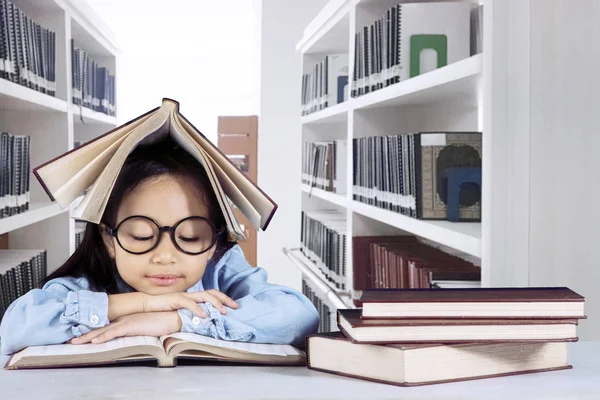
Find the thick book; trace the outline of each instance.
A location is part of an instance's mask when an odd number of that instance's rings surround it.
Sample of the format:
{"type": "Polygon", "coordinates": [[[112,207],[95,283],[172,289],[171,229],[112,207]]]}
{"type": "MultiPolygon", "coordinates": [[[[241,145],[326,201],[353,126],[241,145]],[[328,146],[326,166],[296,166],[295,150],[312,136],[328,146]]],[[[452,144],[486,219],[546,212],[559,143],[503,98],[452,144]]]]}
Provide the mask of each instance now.
{"type": "Polygon", "coordinates": [[[190,333],[175,333],[158,338],[146,336],[128,337],[118,338],[102,344],[83,344],[79,345],[63,344],[44,346],[32,346],[12,355],[7,362],[4,368],[9,370],[24,369],[58,368],[99,365],[107,365],[137,362],[156,362],[158,367],[176,367],[178,360],[187,359],[191,360],[264,365],[305,365],[306,357],[304,352],[290,345],[266,344],[226,341],[190,333]]]}
{"type": "Polygon", "coordinates": [[[165,98],[160,106],[59,157],[38,166],[33,172],[50,198],[64,208],[89,189],[73,213],[74,218],[94,223],[99,223],[118,175],[127,157],[136,146],[152,143],[170,137],[197,159],[205,169],[226,219],[229,232],[238,239],[244,239],[244,232],[236,218],[229,201],[232,201],[256,229],[266,229],[278,205],[270,198],[179,112],[179,102],[165,98]]]}
{"type": "Polygon", "coordinates": [[[586,318],[584,311],[585,298],[566,287],[528,287],[516,288],[490,288],[446,289],[442,290],[432,289],[376,289],[363,291],[361,298],[362,307],[362,318],[521,318],[529,319],[540,318],[548,319],[555,318],[561,319],[570,318],[581,319],[586,318]]]}
{"type": "Polygon", "coordinates": [[[456,344],[452,345],[438,344],[416,345],[373,345],[352,343],[339,332],[312,335],[307,338],[307,364],[309,369],[355,378],[402,386],[412,386],[505,376],[537,372],[541,372],[573,368],[567,360],[567,347],[565,342],[531,343],[456,344]]]}
{"type": "Polygon", "coordinates": [[[497,342],[509,342],[513,341],[526,342],[555,341],[578,341],[576,330],[578,319],[465,319],[361,319],[361,309],[338,309],[338,327],[351,342],[358,343],[418,343],[497,342]]]}

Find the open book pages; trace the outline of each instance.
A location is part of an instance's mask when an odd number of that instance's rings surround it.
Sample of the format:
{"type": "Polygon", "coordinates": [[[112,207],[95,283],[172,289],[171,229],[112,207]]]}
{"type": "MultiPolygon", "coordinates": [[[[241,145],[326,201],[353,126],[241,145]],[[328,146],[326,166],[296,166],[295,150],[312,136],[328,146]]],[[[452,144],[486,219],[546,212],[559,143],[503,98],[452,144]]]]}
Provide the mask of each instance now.
{"type": "Polygon", "coordinates": [[[164,367],[175,366],[178,358],[235,362],[256,364],[297,365],[305,365],[305,353],[289,345],[267,344],[225,341],[189,333],[177,333],[159,338],[142,336],[118,338],[102,344],[86,344],[78,345],[64,344],[44,346],[31,346],[11,356],[4,369],[45,368],[113,364],[127,362],[156,360],[159,366],[164,367]]]}
{"type": "Polygon", "coordinates": [[[462,380],[474,379],[571,368],[567,360],[567,347],[565,342],[535,343],[458,344],[452,345],[435,344],[417,345],[387,345],[353,344],[339,332],[311,335],[307,341],[308,367],[316,370],[363,379],[404,386],[420,385],[462,380]]]}
{"type": "Polygon", "coordinates": [[[170,137],[197,159],[206,171],[220,206],[225,216],[230,233],[239,239],[244,237],[243,231],[235,216],[229,201],[233,202],[248,219],[255,228],[265,230],[277,208],[277,204],[272,200],[199,131],[179,113],[179,104],[175,101],[164,98],[161,106],[73,150],[43,164],[32,171],[46,191],[49,197],[62,207],[66,207],[87,190],[87,192],[72,214],[74,218],[94,223],[99,223],[119,173],[128,156],[136,146],[154,143],[165,138],[170,137]]]}

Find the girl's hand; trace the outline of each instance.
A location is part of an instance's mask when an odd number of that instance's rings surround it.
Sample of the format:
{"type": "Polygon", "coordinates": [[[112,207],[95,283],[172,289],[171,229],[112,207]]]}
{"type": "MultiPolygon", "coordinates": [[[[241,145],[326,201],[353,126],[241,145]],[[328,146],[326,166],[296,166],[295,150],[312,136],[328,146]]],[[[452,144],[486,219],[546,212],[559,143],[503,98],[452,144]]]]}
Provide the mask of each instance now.
{"type": "Polygon", "coordinates": [[[71,339],[70,343],[77,345],[78,344],[92,343],[94,344],[106,342],[119,337],[136,336],[147,336],[158,337],[180,331],[182,324],[179,314],[175,311],[167,312],[152,312],[126,315],[117,319],[104,327],[94,330],[76,338],[71,339]]]}
{"type": "Polygon", "coordinates": [[[224,315],[226,314],[225,305],[236,310],[240,306],[228,296],[216,290],[212,289],[211,290],[195,292],[187,292],[171,293],[159,295],[147,295],[144,301],[143,312],[171,311],[181,309],[188,309],[201,318],[206,318],[207,314],[199,307],[197,303],[210,303],[224,315]]]}

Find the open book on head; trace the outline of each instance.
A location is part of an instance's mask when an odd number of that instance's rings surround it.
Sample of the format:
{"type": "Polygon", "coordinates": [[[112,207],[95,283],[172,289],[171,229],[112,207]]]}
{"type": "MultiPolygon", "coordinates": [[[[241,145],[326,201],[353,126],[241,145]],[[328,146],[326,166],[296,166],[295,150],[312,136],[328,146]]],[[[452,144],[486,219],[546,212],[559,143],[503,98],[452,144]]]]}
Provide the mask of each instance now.
{"type": "Polygon", "coordinates": [[[105,365],[156,360],[159,367],[175,367],[178,359],[184,359],[270,365],[305,365],[306,361],[304,352],[290,345],[264,344],[226,341],[189,333],[175,333],[158,338],[145,336],[118,338],[102,344],[84,344],[80,345],[64,344],[44,346],[32,346],[12,355],[4,367],[9,370],[18,369],[30,369],[101,365],[105,365]]]}
{"type": "Polygon", "coordinates": [[[173,100],[164,98],[161,106],[142,115],[73,150],[43,164],[32,170],[50,198],[64,208],[70,204],[87,190],[88,191],[73,213],[74,218],[94,223],[99,223],[117,178],[126,159],[136,146],[154,143],[169,136],[199,161],[206,171],[226,220],[229,232],[238,239],[244,238],[243,230],[236,218],[229,201],[233,202],[248,219],[255,228],[265,230],[277,208],[277,204],[272,200],[179,112],[179,103],[173,100]]]}

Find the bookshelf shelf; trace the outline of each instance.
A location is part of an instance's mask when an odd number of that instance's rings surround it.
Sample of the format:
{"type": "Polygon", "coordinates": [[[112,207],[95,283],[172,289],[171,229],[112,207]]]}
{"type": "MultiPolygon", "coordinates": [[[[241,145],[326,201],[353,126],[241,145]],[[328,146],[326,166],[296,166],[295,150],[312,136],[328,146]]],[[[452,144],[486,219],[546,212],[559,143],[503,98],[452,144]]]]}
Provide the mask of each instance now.
{"type": "Polygon", "coordinates": [[[18,229],[29,226],[68,211],[68,209],[61,209],[59,204],[49,202],[32,202],[28,211],[20,214],[17,214],[13,216],[0,219],[0,235],[18,229]]]}
{"type": "Polygon", "coordinates": [[[301,117],[301,123],[307,125],[315,124],[319,124],[342,123],[347,121],[349,105],[348,101],[332,106],[311,114],[301,117]]]}
{"type": "Polygon", "coordinates": [[[353,212],[393,227],[404,231],[452,248],[473,256],[481,257],[481,224],[465,222],[455,223],[447,221],[436,221],[420,220],[387,210],[356,201],[351,201],[350,206],[353,212]]]}
{"type": "Polygon", "coordinates": [[[316,188],[312,188],[312,191],[310,186],[306,184],[301,184],[301,188],[302,192],[309,193],[314,196],[327,201],[333,204],[343,207],[347,207],[347,198],[343,195],[338,194],[316,188]]]}
{"type": "Polygon", "coordinates": [[[304,30],[304,36],[301,41],[297,44],[296,49],[304,53],[316,53],[338,51],[348,51],[349,45],[348,36],[350,20],[350,10],[353,2],[349,0],[331,0],[322,11],[308,27],[304,30]]]}
{"type": "MultiPolygon", "coordinates": [[[[83,114],[83,119],[85,123],[96,124],[102,124],[106,125],[107,130],[113,127],[117,126],[117,121],[116,117],[110,116],[100,112],[95,111],[86,107],[82,107],[81,110],[83,114]]],[[[73,120],[74,124],[82,124],[80,117],[81,114],[79,106],[75,105],[71,105],[72,110],[73,114],[73,120]]]]}
{"type": "Polygon", "coordinates": [[[477,92],[482,70],[482,55],[478,54],[462,60],[385,88],[350,100],[350,107],[355,110],[367,108],[415,105],[440,101],[451,100],[455,103],[460,102],[477,106],[477,92]]]}
{"type": "Polygon", "coordinates": [[[67,114],[67,103],[63,100],[34,90],[29,88],[4,79],[0,79],[0,110],[13,111],[59,112],[67,114]]]}
{"type": "Polygon", "coordinates": [[[349,293],[342,292],[332,287],[327,281],[323,273],[313,266],[313,263],[302,254],[298,248],[283,248],[283,252],[308,279],[312,282],[313,286],[318,287],[330,304],[335,308],[355,308],[351,300],[349,293]]]}

